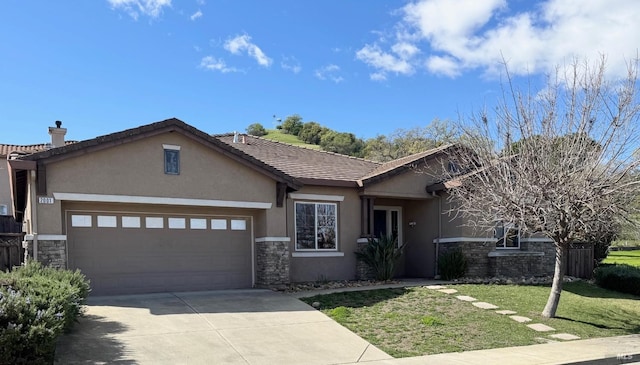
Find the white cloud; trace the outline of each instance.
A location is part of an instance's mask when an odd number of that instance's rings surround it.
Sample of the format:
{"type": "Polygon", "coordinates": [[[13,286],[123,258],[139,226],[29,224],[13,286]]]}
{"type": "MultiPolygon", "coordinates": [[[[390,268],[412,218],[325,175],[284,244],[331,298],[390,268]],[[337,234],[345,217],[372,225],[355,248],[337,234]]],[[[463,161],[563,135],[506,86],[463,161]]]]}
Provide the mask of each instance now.
{"type": "Polygon", "coordinates": [[[293,72],[294,74],[298,74],[302,69],[302,68],[299,61],[294,57],[289,57],[283,56],[281,61],[281,65],[282,69],[293,72]]]}
{"type": "Polygon", "coordinates": [[[329,80],[335,83],[339,83],[345,80],[340,74],[340,67],[334,64],[330,64],[315,70],[314,73],[317,78],[321,80],[329,80]]]}
{"type": "Polygon", "coordinates": [[[191,15],[190,18],[193,21],[203,16],[203,12],[202,14],[201,10],[198,10],[198,11],[191,15]]]}
{"type": "Polygon", "coordinates": [[[221,59],[217,59],[211,56],[203,57],[199,66],[201,68],[208,70],[214,71],[218,71],[223,73],[236,72],[240,72],[240,70],[232,67],[228,67],[225,62],[221,59]]]}
{"type": "Polygon", "coordinates": [[[373,80],[385,80],[387,71],[399,74],[409,75],[414,73],[414,67],[409,60],[418,52],[417,48],[407,43],[403,42],[395,44],[392,48],[393,53],[385,52],[377,44],[371,45],[366,45],[356,53],[356,58],[364,62],[377,70],[374,74],[370,75],[373,80]]]}
{"type": "Polygon", "coordinates": [[[387,80],[387,77],[385,73],[381,72],[375,72],[370,74],[370,79],[374,81],[383,81],[387,80]]]}
{"type": "Polygon", "coordinates": [[[196,2],[198,5],[202,5],[201,6],[206,4],[206,1],[204,0],[196,0],[196,2]]]}
{"type": "Polygon", "coordinates": [[[356,54],[357,58],[371,66],[376,72],[393,72],[397,74],[412,74],[398,71],[423,68],[432,73],[454,78],[469,70],[479,70],[488,75],[495,75],[503,70],[502,63],[504,57],[512,74],[523,75],[553,71],[556,66],[569,64],[575,60],[596,60],[602,55],[606,55],[608,76],[617,77],[625,76],[627,61],[637,57],[640,39],[640,3],[626,0],[548,0],[536,2],[520,2],[516,4],[529,8],[524,10],[512,10],[506,0],[415,0],[400,9],[401,19],[394,29],[396,35],[382,34],[374,45],[366,45],[356,54]],[[391,45],[385,49],[378,45],[391,45]]]}
{"type": "Polygon", "coordinates": [[[164,7],[171,7],[171,0],[107,0],[113,9],[121,10],[125,12],[135,20],[137,20],[141,14],[154,18],[158,18],[162,13],[164,7]]]}
{"type": "Polygon", "coordinates": [[[237,55],[246,52],[249,56],[253,58],[257,61],[259,65],[266,67],[270,66],[272,62],[272,59],[266,56],[264,53],[258,46],[251,42],[251,37],[245,34],[227,40],[224,45],[225,49],[233,54],[237,55]]]}

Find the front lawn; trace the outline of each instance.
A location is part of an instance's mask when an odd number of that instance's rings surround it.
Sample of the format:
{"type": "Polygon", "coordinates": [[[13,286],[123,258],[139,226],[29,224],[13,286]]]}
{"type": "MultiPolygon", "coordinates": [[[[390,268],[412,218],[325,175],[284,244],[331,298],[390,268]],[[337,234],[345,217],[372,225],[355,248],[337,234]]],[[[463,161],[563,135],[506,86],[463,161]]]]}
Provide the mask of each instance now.
{"type": "Polygon", "coordinates": [[[640,250],[634,250],[632,251],[610,251],[607,258],[602,262],[608,264],[627,264],[633,266],[640,267],[640,250]]]}
{"type": "Polygon", "coordinates": [[[534,344],[544,342],[548,335],[536,332],[506,316],[497,314],[491,310],[483,310],[455,298],[456,295],[465,295],[497,305],[501,308],[517,311],[519,315],[533,319],[533,323],[544,323],[556,329],[556,333],[570,333],[584,338],[601,337],[640,333],[640,297],[605,290],[585,282],[565,283],[556,319],[544,319],[540,315],[549,294],[550,287],[505,285],[451,285],[460,292],[450,295],[420,287],[414,288],[390,289],[339,293],[302,299],[307,303],[320,302],[322,311],[349,329],[394,357],[400,357],[534,344]]]}

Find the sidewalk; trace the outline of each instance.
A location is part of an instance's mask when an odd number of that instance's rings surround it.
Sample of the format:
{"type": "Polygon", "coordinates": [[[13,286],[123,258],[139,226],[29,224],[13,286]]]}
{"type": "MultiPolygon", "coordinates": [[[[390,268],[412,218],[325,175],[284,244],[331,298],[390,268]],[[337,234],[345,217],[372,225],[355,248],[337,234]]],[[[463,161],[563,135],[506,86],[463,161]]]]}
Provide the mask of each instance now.
{"type": "MultiPolygon", "coordinates": [[[[626,364],[640,364],[640,334],[624,336],[586,339],[525,346],[492,349],[421,356],[416,357],[381,360],[365,362],[374,365],[407,365],[430,364],[456,365],[471,364],[494,364],[499,363],[507,365],[542,364],[579,364],[583,365],[626,364]]],[[[338,292],[370,290],[403,287],[440,285],[450,284],[450,282],[435,280],[403,280],[398,283],[368,286],[317,290],[288,293],[291,297],[302,298],[338,292]]]]}

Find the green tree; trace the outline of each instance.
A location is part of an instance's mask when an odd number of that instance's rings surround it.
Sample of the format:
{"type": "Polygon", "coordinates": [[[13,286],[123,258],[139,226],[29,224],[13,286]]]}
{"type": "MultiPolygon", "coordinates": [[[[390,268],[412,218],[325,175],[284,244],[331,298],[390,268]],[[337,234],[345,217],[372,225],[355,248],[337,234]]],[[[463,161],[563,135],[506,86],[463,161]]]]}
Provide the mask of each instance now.
{"type": "Polygon", "coordinates": [[[267,132],[263,125],[259,123],[254,123],[250,125],[246,128],[246,130],[247,134],[255,136],[263,136],[267,134],[267,132]]]}
{"type": "Polygon", "coordinates": [[[328,131],[328,128],[322,126],[318,123],[314,122],[308,122],[303,125],[298,135],[298,138],[306,143],[312,144],[319,145],[321,140],[322,135],[328,131]]]}
{"type": "Polygon", "coordinates": [[[282,123],[279,128],[286,134],[297,136],[300,132],[303,127],[302,117],[298,114],[294,114],[287,117],[282,123]]]}
{"type": "Polygon", "coordinates": [[[322,135],[320,143],[321,148],[326,151],[358,157],[361,157],[364,146],[362,139],[356,138],[354,134],[350,133],[344,133],[330,130],[322,135]]]}

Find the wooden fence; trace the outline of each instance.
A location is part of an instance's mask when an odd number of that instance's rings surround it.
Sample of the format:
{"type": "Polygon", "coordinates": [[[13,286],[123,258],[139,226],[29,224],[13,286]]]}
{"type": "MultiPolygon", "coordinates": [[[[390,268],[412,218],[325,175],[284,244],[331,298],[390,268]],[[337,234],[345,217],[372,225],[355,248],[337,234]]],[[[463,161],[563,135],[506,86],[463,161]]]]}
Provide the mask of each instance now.
{"type": "Polygon", "coordinates": [[[575,277],[588,279],[592,278],[595,264],[594,259],[594,248],[593,244],[577,244],[570,247],[566,260],[566,275],[575,277]]]}
{"type": "Polygon", "coordinates": [[[24,250],[22,246],[23,234],[21,233],[0,233],[0,270],[3,271],[11,270],[13,267],[21,265],[24,259],[24,250]]]}
{"type": "Polygon", "coordinates": [[[14,217],[12,216],[0,215],[0,233],[18,233],[22,232],[22,224],[15,221],[14,217]]]}

